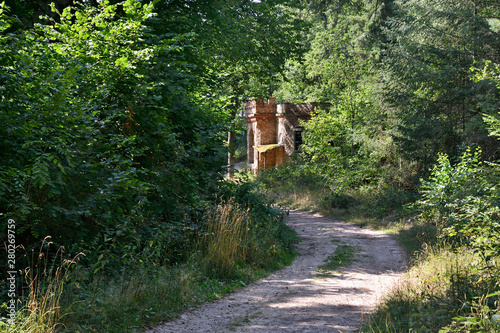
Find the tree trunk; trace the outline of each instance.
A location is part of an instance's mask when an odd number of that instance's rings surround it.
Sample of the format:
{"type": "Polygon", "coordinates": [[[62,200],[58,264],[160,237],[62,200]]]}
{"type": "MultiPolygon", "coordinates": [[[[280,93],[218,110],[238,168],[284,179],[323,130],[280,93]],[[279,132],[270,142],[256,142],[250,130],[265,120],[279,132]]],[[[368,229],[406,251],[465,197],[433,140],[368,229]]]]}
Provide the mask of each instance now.
{"type": "Polygon", "coordinates": [[[230,108],[230,115],[233,122],[230,129],[228,133],[228,162],[227,166],[228,170],[228,176],[231,180],[234,178],[235,152],[236,147],[235,146],[235,124],[234,122],[236,117],[239,104],[239,98],[233,98],[230,108]]]}
{"type": "Polygon", "coordinates": [[[234,177],[234,171],[235,159],[234,155],[235,149],[235,132],[233,131],[229,131],[228,134],[228,166],[227,164],[228,170],[228,177],[231,179],[235,178],[234,177]]]}

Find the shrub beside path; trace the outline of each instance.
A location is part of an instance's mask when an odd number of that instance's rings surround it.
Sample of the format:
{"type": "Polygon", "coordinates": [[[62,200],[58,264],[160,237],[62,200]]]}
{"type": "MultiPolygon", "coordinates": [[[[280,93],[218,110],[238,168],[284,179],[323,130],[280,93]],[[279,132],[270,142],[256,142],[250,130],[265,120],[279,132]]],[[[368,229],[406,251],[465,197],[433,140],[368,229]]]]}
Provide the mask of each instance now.
{"type": "Polygon", "coordinates": [[[295,247],[299,255],[291,265],[286,267],[238,292],[216,301],[205,304],[199,308],[185,313],[174,320],[147,331],[150,333],[183,332],[261,332],[355,332],[388,291],[397,284],[406,264],[406,253],[396,241],[386,234],[330,219],[317,214],[300,211],[291,211],[287,223],[296,230],[302,241],[295,247]],[[327,274],[320,274],[316,271],[341,243],[359,248],[352,264],[327,274]]]}

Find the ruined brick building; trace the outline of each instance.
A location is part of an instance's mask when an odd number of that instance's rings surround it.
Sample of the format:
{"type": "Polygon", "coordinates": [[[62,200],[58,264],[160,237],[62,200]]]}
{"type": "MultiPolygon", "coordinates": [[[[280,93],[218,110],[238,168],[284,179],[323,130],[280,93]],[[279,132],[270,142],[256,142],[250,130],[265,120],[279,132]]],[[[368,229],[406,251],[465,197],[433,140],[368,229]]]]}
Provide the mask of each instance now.
{"type": "Polygon", "coordinates": [[[319,104],[315,103],[307,103],[297,104],[285,102],[281,104],[277,104],[275,98],[270,98],[267,102],[260,99],[253,100],[245,104],[245,118],[247,126],[247,165],[251,170],[255,172],[262,169],[279,165],[285,161],[302,143],[302,133],[304,129],[301,126],[299,120],[309,120],[314,109],[319,104]]]}

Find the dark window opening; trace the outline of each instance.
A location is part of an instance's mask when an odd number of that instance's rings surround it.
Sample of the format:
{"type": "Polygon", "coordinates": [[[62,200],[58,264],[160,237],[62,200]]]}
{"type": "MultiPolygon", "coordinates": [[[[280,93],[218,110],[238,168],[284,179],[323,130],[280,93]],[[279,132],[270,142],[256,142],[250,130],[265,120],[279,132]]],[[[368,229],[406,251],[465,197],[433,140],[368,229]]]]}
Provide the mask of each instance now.
{"type": "Polygon", "coordinates": [[[302,127],[300,128],[294,128],[294,150],[298,150],[299,148],[303,143],[302,133],[304,129],[302,127]]]}

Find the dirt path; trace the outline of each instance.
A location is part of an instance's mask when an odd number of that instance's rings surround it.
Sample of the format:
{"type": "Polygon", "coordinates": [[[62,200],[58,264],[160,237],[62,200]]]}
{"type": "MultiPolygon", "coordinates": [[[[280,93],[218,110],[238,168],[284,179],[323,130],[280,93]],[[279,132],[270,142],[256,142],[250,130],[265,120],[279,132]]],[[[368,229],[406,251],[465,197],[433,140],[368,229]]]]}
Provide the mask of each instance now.
{"type": "Polygon", "coordinates": [[[405,253],[395,240],[382,233],[329,219],[316,214],[299,211],[290,211],[289,225],[297,231],[302,240],[296,247],[299,255],[291,265],[253,284],[247,288],[217,301],[206,304],[200,308],[184,314],[175,320],[152,329],[149,333],[218,332],[355,332],[371,310],[372,311],[387,291],[396,284],[405,267],[405,253]],[[348,244],[359,248],[354,263],[327,277],[318,276],[316,271],[328,256],[332,255],[339,244],[348,244]]]}

